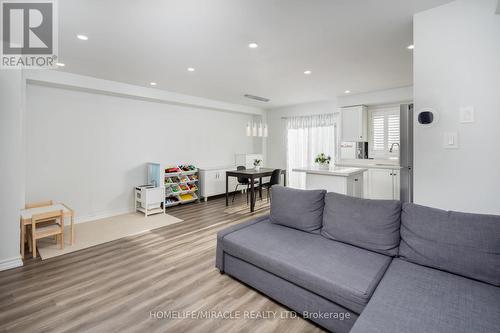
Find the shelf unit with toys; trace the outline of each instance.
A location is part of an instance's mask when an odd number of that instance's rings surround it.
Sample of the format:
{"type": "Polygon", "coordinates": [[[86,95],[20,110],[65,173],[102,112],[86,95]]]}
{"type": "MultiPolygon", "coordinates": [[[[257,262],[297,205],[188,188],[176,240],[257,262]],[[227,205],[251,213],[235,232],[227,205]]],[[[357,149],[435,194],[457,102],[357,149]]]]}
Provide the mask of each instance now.
{"type": "Polygon", "coordinates": [[[181,204],[185,204],[195,202],[199,202],[200,193],[199,188],[199,176],[198,169],[192,165],[174,165],[158,163],[149,163],[148,168],[148,184],[165,187],[165,208],[171,207],[181,204]]]}

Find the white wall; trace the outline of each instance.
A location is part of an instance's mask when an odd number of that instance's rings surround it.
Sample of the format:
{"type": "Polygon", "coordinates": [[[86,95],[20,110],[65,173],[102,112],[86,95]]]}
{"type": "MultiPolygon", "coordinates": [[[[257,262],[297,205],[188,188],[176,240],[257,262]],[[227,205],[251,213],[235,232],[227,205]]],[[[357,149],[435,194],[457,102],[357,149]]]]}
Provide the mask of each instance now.
{"type": "Polygon", "coordinates": [[[449,4],[417,14],[414,19],[414,40],[415,44],[414,57],[414,87],[415,107],[417,111],[425,107],[433,107],[440,113],[440,122],[430,128],[415,127],[415,168],[414,173],[415,193],[415,201],[421,204],[461,211],[500,214],[500,161],[498,128],[500,124],[500,16],[495,14],[497,0],[459,0],[449,4]],[[459,132],[459,149],[454,150],[443,149],[443,132],[459,132]],[[463,106],[474,106],[476,122],[471,124],[460,124],[459,119],[459,109],[463,106]]]}
{"type": "Polygon", "coordinates": [[[0,270],[6,269],[22,265],[19,254],[19,213],[24,204],[24,186],[22,124],[23,114],[23,86],[22,73],[17,70],[0,70],[0,173],[1,177],[0,190],[0,270]]]}
{"type": "Polygon", "coordinates": [[[27,142],[26,201],[49,199],[65,202],[74,208],[80,221],[129,211],[133,204],[133,186],[144,183],[146,179],[146,161],[158,161],[176,163],[192,163],[198,166],[216,166],[234,163],[234,154],[238,152],[249,152],[253,150],[252,138],[246,137],[245,124],[252,119],[252,115],[242,113],[217,111],[189,106],[174,105],[84,91],[32,84],[27,85],[27,109],[26,114],[27,142]]]}
{"type": "Polygon", "coordinates": [[[337,101],[335,100],[308,103],[285,107],[269,109],[266,111],[266,115],[269,128],[269,136],[267,139],[266,151],[267,153],[266,166],[277,168],[286,168],[286,142],[285,121],[281,118],[285,117],[333,113],[337,111],[337,101]]]}

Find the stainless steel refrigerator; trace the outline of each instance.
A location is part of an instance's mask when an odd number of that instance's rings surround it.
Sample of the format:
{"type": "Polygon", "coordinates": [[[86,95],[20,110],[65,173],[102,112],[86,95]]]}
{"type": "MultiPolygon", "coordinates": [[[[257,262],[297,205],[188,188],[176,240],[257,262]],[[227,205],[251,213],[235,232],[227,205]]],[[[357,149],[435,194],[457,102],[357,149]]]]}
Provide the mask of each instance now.
{"type": "Polygon", "coordinates": [[[413,104],[402,104],[400,107],[400,163],[401,167],[400,176],[400,200],[403,202],[413,202],[413,104]]]}

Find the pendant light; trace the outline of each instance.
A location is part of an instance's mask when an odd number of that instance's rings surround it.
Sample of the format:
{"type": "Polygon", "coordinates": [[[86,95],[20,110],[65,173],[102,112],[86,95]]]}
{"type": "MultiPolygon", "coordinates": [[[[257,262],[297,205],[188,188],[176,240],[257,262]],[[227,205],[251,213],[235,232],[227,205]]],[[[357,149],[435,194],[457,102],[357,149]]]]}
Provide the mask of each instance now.
{"type": "Polygon", "coordinates": [[[246,135],[248,136],[252,136],[252,133],[251,124],[249,121],[246,126],[246,135]]]}
{"type": "Polygon", "coordinates": [[[246,125],[246,136],[257,137],[268,137],[268,127],[267,123],[265,123],[259,122],[258,124],[255,122],[248,122],[246,125]]]}

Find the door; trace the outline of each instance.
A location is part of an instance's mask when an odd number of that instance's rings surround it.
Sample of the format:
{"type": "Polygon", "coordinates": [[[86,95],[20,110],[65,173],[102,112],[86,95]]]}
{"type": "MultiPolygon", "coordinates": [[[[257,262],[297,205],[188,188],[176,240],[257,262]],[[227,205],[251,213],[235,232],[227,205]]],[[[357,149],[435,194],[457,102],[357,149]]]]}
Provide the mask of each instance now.
{"type": "MultiPolygon", "coordinates": [[[[214,184],[214,193],[210,195],[217,195],[225,193],[226,186],[225,179],[225,170],[217,170],[216,173],[215,177],[216,177],[214,184]]],[[[229,191],[231,191],[231,183],[229,183],[229,191]]],[[[231,180],[231,179],[232,178],[228,179],[231,180]]]]}
{"type": "Polygon", "coordinates": [[[363,192],[364,186],[364,179],[363,174],[359,174],[361,175],[354,176],[354,183],[353,190],[354,188],[353,196],[359,198],[363,198],[364,196],[364,190],[363,192]]]}
{"type": "Polygon", "coordinates": [[[218,173],[219,175],[219,170],[209,170],[202,172],[204,173],[203,182],[203,196],[206,197],[218,194],[217,191],[219,186],[219,180],[218,173]]]}
{"type": "Polygon", "coordinates": [[[393,199],[396,200],[400,200],[400,170],[394,169],[396,170],[392,170],[393,178],[393,199]]]}
{"type": "Polygon", "coordinates": [[[369,169],[368,176],[369,174],[368,187],[368,198],[373,199],[384,199],[389,200],[394,198],[394,184],[393,182],[394,178],[393,174],[393,170],[387,169],[369,169]]]}
{"type": "Polygon", "coordinates": [[[355,107],[343,108],[341,112],[342,133],[341,134],[342,138],[341,142],[359,142],[368,141],[367,134],[367,111],[366,107],[362,106],[357,106],[355,107]]]}
{"type": "MultiPolygon", "coordinates": [[[[202,197],[207,197],[217,195],[224,194],[226,189],[226,171],[231,171],[236,169],[233,167],[228,169],[206,170],[201,171],[200,176],[202,184],[201,193],[202,197]]],[[[233,192],[237,183],[237,178],[233,177],[229,177],[228,186],[229,192],[233,192]]]]}
{"type": "Polygon", "coordinates": [[[351,176],[347,178],[347,195],[359,198],[363,198],[364,196],[363,186],[364,188],[363,174],[361,174],[357,175],[351,176]]]}

